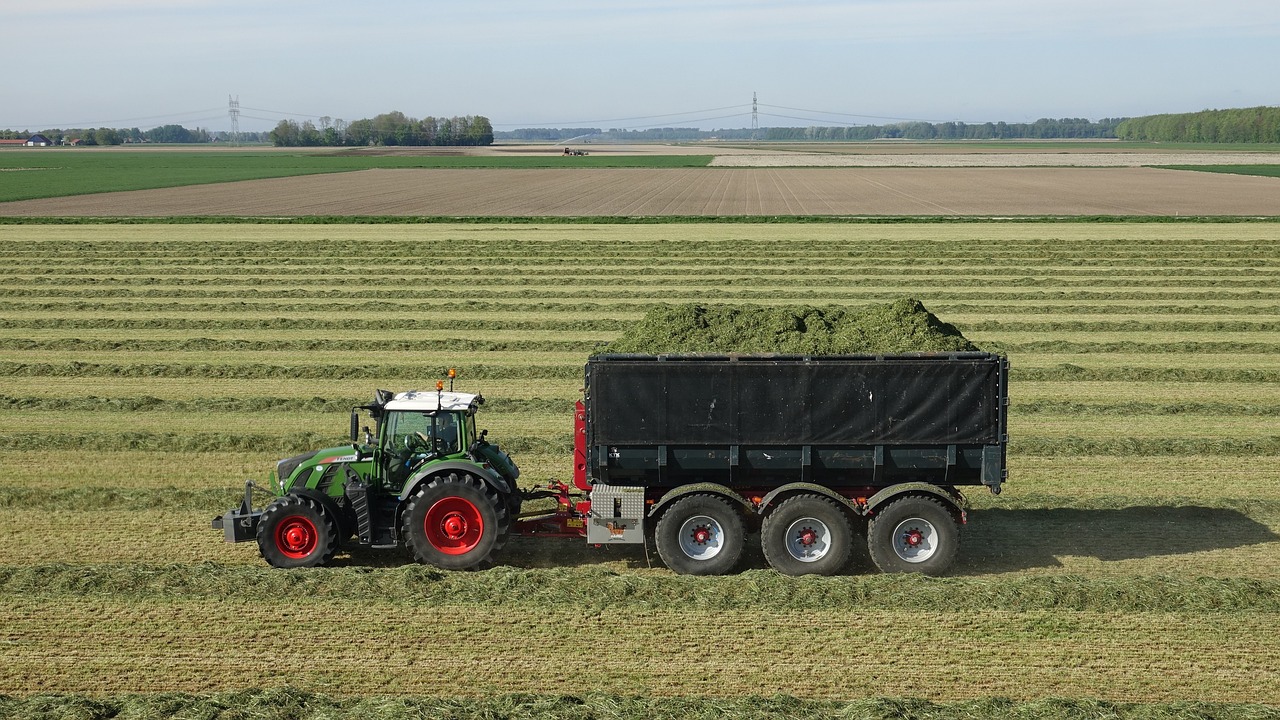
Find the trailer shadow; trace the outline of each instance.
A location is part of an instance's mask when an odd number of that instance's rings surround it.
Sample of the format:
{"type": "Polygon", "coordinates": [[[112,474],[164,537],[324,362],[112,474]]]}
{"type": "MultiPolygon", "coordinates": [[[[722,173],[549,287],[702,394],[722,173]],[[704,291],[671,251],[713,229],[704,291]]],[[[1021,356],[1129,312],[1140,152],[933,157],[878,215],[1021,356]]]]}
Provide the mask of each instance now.
{"type": "Polygon", "coordinates": [[[1053,508],[1016,510],[988,509],[970,511],[954,573],[965,575],[1060,567],[1059,556],[1091,557],[1104,562],[1123,561],[1245,547],[1278,541],[1280,537],[1267,526],[1236,510],[1194,506],[1136,506],[1118,509],[1075,509],[1053,508]]]}

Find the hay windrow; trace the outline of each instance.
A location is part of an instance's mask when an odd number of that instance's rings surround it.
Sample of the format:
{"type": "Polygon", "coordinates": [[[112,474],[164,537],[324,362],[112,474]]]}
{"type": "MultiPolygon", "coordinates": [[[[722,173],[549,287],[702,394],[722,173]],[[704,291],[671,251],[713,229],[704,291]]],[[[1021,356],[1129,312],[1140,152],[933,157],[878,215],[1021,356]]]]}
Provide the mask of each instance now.
{"type": "Polygon", "coordinates": [[[1091,718],[1162,720],[1193,718],[1250,719],[1274,717],[1277,709],[1268,705],[1205,702],[1131,703],[1089,698],[1051,698],[1022,701],[991,697],[952,702],[905,698],[869,698],[853,700],[808,699],[789,695],[720,697],[686,696],[662,697],[600,693],[570,694],[509,693],[479,698],[459,698],[415,695],[341,697],[287,686],[211,693],[166,692],[158,693],[118,693],[102,696],[72,693],[41,694],[28,697],[0,696],[0,718],[83,718],[87,720],[106,720],[110,718],[225,717],[283,720],[325,719],[394,720],[413,718],[506,718],[512,720],[592,718],[623,720],[659,717],[678,717],[696,720],[731,717],[745,720],[783,718],[844,718],[848,720],[883,720],[891,717],[935,720],[982,718],[1045,718],[1049,720],[1071,720],[1091,718]]]}
{"type": "Polygon", "coordinates": [[[799,306],[712,305],[684,304],[655,308],[604,349],[611,353],[768,353],[818,355],[919,352],[957,352],[979,350],[954,326],[943,322],[927,310],[918,299],[904,298],[893,302],[856,308],[799,306]]]}
{"type": "Polygon", "coordinates": [[[365,566],[304,569],[282,572],[260,565],[235,566],[210,563],[153,565],[59,563],[40,565],[0,565],[0,597],[97,597],[107,599],[180,598],[267,599],[271,598],[346,599],[369,596],[410,607],[453,605],[461,598],[478,607],[607,610],[759,611],[902,610],[976,612],[995,608],[1012,612],[1063,610],[1083,612],[1277,612],[1280,608],[1280,581],[1266,579],[1152,576],[1110,578],[1063,575],[1004,578],[935,578],[906,574],[785,577],[771,570],[757,569],[716,577],[620,572],[593,565],[542,569],[501,566],[479,572],[453,572],[417,565],[377,568],[365,566]]]}

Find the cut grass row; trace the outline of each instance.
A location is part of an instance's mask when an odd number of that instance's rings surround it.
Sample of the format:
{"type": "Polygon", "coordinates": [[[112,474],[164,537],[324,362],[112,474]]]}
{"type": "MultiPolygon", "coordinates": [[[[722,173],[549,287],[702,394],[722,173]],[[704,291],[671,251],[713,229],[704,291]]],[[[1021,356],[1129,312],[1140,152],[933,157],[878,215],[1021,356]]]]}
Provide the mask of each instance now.
{"type": "Polygon", "coordinates": [[[424,718],[458,720],[503,718],[510,720],[580,720],[584,718],[607,718],[611,720],[645,720],[658,717],[710,720],[731,717],[743,720],[819,720],[827,717],[848,720],[971,720],[985,717],[994,720],[1037,718],[1048,720],[1182,720],[1210,717],[1221,720],[1260,720],[1280,713],[1275,707],[1253,703],[1216,703],[1203,701],[1162,703],[1050,698],[1018,702],[999,697],[957,702],[937,702],[919,699],[875,698],[859,700],[817,700],[784,695],[699,696],[655,697],[597,692],[548,694],[527,692],[471,699],[437,696],[378,695],[355,697],[309,692],[287,687],[210,693],[115,693],[105,696],[64,693],[46,693],[29,697],[0,696],[0,719],[37,720],[74,717],[81,720],[219,717],[245,716],[260,720],[413,720],[424,718]]]}
{"type": "MultiPolygon", "coordinates": [[[[645,310],[659,305],[625,305],[625,310],[609,310],[617,304],[493,303],[474,302],[457,304],[443,303],[430,314],[381,314],[375,327],[368,319],[343,313],[297,313],[287,316],[272,313],[230,312],[157,317],[149,314],[125,313],[113,317],[104,313],[61,315],[50,312],[10,313],[0,319],[0,328],[88,330],[118,328],[149,329],[267,330],[346,329],[368,332],[372,326],[385,331],[454,332],[465,328],[484,332],[497,330],[603,332],[619,333],[644,314],[645,310]]],[[[1129,332],[1280,332],[1280,320],[1252,318],[1239,320],[1233,315],[1214,314],[1185,320],[1171,319],[1166,315],[1138,313],[1123,320],[1098,320],[1095,315],[1022,315],[1026,320],[1011,321],[1007,319],[1017,308],[992,308],[989,315],[950,315],[959,327],[975,333],[1088,332],[1112,333],[1129,332]]],[[[1126,315],[1122,307],[1115,314],[1126,315]]],[[[1239,316],[1250,317],[1245,310],[1239,316]]]]}
{"type": "MultiPolygon", "coordinates": [[[[77,410],[104,410],[102,403],[124,403],[130,406],[156,406],[152,398],[176,403],[195,412],[217,411],[219,407],[235,408],[237,403],[251,403],[244,409],[255,412],[264,398],[277,398],[319,412],[328,407],[339,407],[340,414],[330,418],[341,423],[349,406],[369,401],[375,386],[365,379],[304,379],[292,380],[260,379],[196,382],[182,378],[96,378],[90,387],[79,377],[7,377],[5,409],[22,409],[26,403],[68,403],[61,408],[77,410]]],[[[1012,398],[1015,407],[1027,405],[1069,406],[1079,404],[1099,407],[1100,413],[1113,404],[1158,403],[1164,408],[1157,414],[1173,414],[1180,404],[1231,404],[1246,407],[1268,408],[1280,405],[1280,387],[1273,383],[1119,382],[1065,380],[1052,382],[1020,382],[1012,398]]],[[[553,410],[570,406],[581,397],[582,377],[543,380],[515,379],[472,382],[464,369],[458,390],[481,392],[488,398],[483,414],[531,409],[553,410]]],[[[430,378],[382,378],[391,389],[420,388],[430,378]]],[[[1245,414],[1267,414],[1259,409],[1245,414]]],[[[1071,409],[1060,414],[1080,414],[1071,409]]]]}
{"type": "MultiPolygon", "coordinates": [[[[1194,485],[1195,476],[1183,466],[1208,466],[1213,469],[1256,468],[1260,463],[1273,461],[1275,456],[1244,458],[1205,455],[1193,457],[1166,455],[1126,458],[1136,461],[1162,460],[1165,464],[1164,484],[1147,488],[1147,495],[1129,487],[1136,473],[1112,475],[1112,485],[1075,495],[1037,482],[1033,473],[1022,474],[1012,480],[1019,493],[1013,497],[994,501],[976,487],[967,487],[969,511],[1005,524],[1005,528],[976,527],[965,531],[980,544],[1021,531],[1019,524],[1037,516],[1041,522],[1094,522],[1125,538],[1152,532],[1144,528],[1112,528],[1126,517],[1145,516],[1183,525],[1178,533],[1235,519],[1234,535],[1264,543],[1280,540],[1267,529],[1280,523],[1280,497],[1254,477],[1226,478],[1218,495],[1208,497],[1194,485]]],[[[107,485],[120,473],[97,468],[67,480],[67,469],[45,486],[17,484],[0,488],[0,506],[17,512],[56,511],[70,517],[79,512],[119,511],[194,514],[198,520],[174,539],[176,546],[189,544],[190,539],[221,540],[221,533],[207,533],[208,523],[199,520],[219,516],[242,502],[245,478],[234,475],[234,467],[241,467],[258,488],[266,485],[267,470],[275,463],[277,454],[237,453],[239,458],[265,457],[261,463],[232,463],[185,453],[187,466],[206,469],[204,474],[180,468],[171,476],[130,479],[107,485]]],[[[564,452],[523,453],[531,473],[526,485],[545,477],[564,476],[569,463],[564,452]]],[[[104,458],[146,453],[139,464],[174,464],[165,456],[179,453],[113,450],[102,453],[104,458]]],[[[1098,468],[1117,465],[1118,457],[1087,456],[1095,467],[1081,467],[1080,475],[1098,474],[1098,468]]],[[[1184,538],[1150,554],[1177,554],[1174,547],[1191,547],[1206,541],[1184,538]]],[[[53,458],[73,451],[32,448],[32,454],[53,458]]],[[[1025,455],[1020,467],[1047,463],[1051,459],[1025,455]]],[[[974,547],[972,555],[996,555],[999,549],[974,547]]],[[[530,505],[529,513],[543,512],[542,505],[530,505]]],[[[76,525],[93,521],[90,517],[76,519],[76,525]]],[[[268,498],[255,491],[255,500],[264,501],[268,498]]],[[[1162,537],[1172,531],[1163,529],[1154,534],[1162,537]]],[[[1266,572],[1271,563],[1261,563],[1259,569],[1266,572]]],[[[965,573],[992,571],[982,567],[965,573]]],[[[38,539],[20,539],[19,545],[38,539]]],[[[1225,535],[1214,540],[1226,543],[1225,535]]],[[[26,557],[14,551],[11,557],[26,557]]],[[[1069,466],[1060,460],[1058,468],[1069,466]]]]}
{"type": "MultiPolygon", "coordinates": [[[[263,413],[326,413],[326,418],[331,420],[368,399],[353,397],[324,397],[228,396],[177,400],[148,395],[123,397],[85,396],[72,398],[43,395],[31,396],[0,395],[0,410],[19,410],[47,412],[138,413],[158,412],[208,415],[220,413],[252,413],[256,418],[263,413]]],[[[1024,415],[1079,416],[1111,415],[1128,417],[1161,415],[1200,416],[1201,421],[1211,416],[1280,416],[1280,404],[1256,399],[1253,403],[1179,401],[1167,403],[1129,401],[1108,403],[1041,400],[1011,403],[1011,417],[1017,419],[1024,415]]],[[[570,397],[549,398],[499,398],[487,401],[484,407],[484,418],[503,413],[533,413],[566,414],[574,401],[570,397]]]]}
{"type": "MultiPolygon", "coordinates": [[[[506,218],[459,218],[453,223],[414,224],[434,218],[404,217],[399,223],[363,224],[358,216],[345,223],[308,223],[306,218],[231,218],[221,223],[179,223],[186,240],[207,239],[227,246],[238,244],[246,253],[269,254],[291,243],[313,241],[329,247],[347,240],[371,235],[430,234],[450,233],[489,243],[517,243],[529,227],[542,227],[570,241],[589,242],[598,235],[609,241],[621,239],[660,243],[685,238],[699,242],[699,250],[744,244],[756,238],[786,238],[808,243],[821,242],[828,232],[869,234],[887,238],[905,238],[914,243],[942,244],[952,236],[984,246],[1004,242],[1016,247],[1052,246],[1054,239],[1069,237],[1083,244],[1100,244],[1107,240],[1122,241],[1122,245],[1139,246],[1160,242],[1185,242],[1199,238],[1218,240],[1228,245],[1249,243],[1276,231],[1273,219],[1240,218],[1207,222],[1193,217],[1181,222],[1134,222],[1127,218],[1064,218],[1057,222],[1036,218],[1012,218],[995,220],[987,218],[904,219],[867,217],[815,218],[814,224],[794,223],[784,216],[774,223],[751,218],[699,223],[699,218],[674,223],[648,218],[601,218],[569,223],[562,218],[521,218],[520,224],[504,224],[506,218]],[[263,238],[275,238],[280,242],[263,246],[263,238]],[[724,233],[726,226],[733,230],[732,236],[724,233]],[[232,226],[233,235],[222,231],[232,226]]],[[[112,225],[125,248],[156,240],[166,225],[163,218],[115,218],[93,223],[65,224],[52,217],[47,224],[36,224],[36,218],[11,218],[4,232],[27,228],[39,230],[22,238],[35,243],[54,235],[63,243],[92,243],[96,226],[112,225]]],[[[385,253],[401,249],[392,245],[381,250],[385,253]]]]}
{"type": "MultiPolygon", "coordinates": [[[[853,576],[788,578],[763,570],[748,570],[732,576],[694,578],[659,572],[622,573],[592,565],[555,568],[500,567],[471,573],[449,572],[412,564],[370,568],[344,567],[283,573],[257,565],[108,563],[86,564],[0,564],[0,598],[135,600],[251,600],[269,597],[305,597],[316,601],[367,598],[428,607],[454,605],[460,597],[479,607],[555,611],[573,607],[585,612],[619,610],[698,613],[745,611],[782,611],[809,612],[912,611],[960,614],[998,609],[1009,614],[1056,610],[1084,613],[1280,613],[1280,579],[1153,576],[1138,578],[1028,575],[996,579],[959,577],[934,579],[919,576],[871,574],[853,576]]],[[[594,551],[582,550],[572,552],[579,559],[594,551]]]]}
{"type": "MultiPolygon", "coordinates": [[[[211,414],[158,407],[153,412],[135,413],[63,410],[53,414],[41,409],[7,409],[0,418],[0,431],[16,442],[21,437],[25,447],[72,447],[82,443],[86,448],[101,449],[114,438],[130,446],[154,444],[163,448],[167,443],[193,444],[192,450],[264,443],[274,449],[289,450],[288,442],[330,440],[336,445],[345,444],[346,412],[294,412],[290,413],[226,412],[211,414]]],[[[1064,415],[1041,413],[1010,417],[1017,420],[1020,431],[1011,441],[1013,447],[1038,455],[1057,439],[1069,453],[1071,443],[1120,441],[1168,444],[1172,448],[1180,443],[1201,442],[1229,447],[1231,443],[1251,439],[1264,440],[1277,429],[1274,411],[1249,415],[1201,415],[1182,413],[1131,416],[1119,413],[1084,413],[1064,415]]],[[[479,420],[498,442],[515,443],[520,437],[570,449],[572,403],[546,404],[545,408],[481,414],[479,420]]]]}
{"type": "MultiPolygon", "coordinates": [[[[634,290],[572,289],[551,285],[540,287],[478,288],[464,280],[438,289],[418,291],[418,298],[489,301],[536,298],[549,302],[596,298],[604,300],[634,300],[652,303],[703,302],[755,299],[798,301],[789,304],[827,304],[857,300],[866,302],[895,300],[903,296],[923,296],[940,301],[1000,301],[1004,300],[1077,302],[1090,300],[1131,301],[1137,302],[1201,300],[1217,301],[1245,299],[1272,305],[1280,297],[1280,290],[1260,290],[1242,286],[1234,290],[1209,291],[1195,290],[1128,290],[1102,289],[1029,292],[996,288],[976,290],[956,290],[937,285],[889,286],[864,290],[844,290],[763,286],[741,289],[699,288],[695,285],[654,289],[645,287],[634,290]]],[[[246,310],[296,311],[301,310],[355,311],[405,311],[431,309],[432,303],[395,303],[375,299],[361,303],[344,302],[338,298],[317,298],[305,303],[283,303],[264,300],[202,304],[199,299],[162,301],[158,298],[147,302],[115,301],[88,302],[75,300],[35,302],[0,301],[0,308],[15,312],[57,309],[118,311],[203,310],[224,311],[236,307],[246,310]]]]}
{"type": "MultiPolygon", "coordinates": [[[[369,364],[359,365],[338,364],[278,365],[265,363],[237,364],[200,362],[176,363],[95,363],[76,360],[58,363],[0,361],[0,377],[171,378],[242,380],[259,379],[299,380],[366,379],[370,384],[395,380],[415,387],[429,384],[431,378],[443,377],[451,365],[446,362],[435,364],[428,360],[412,365],[369,364]]],[[[1264,366],[1273,361],[1273,355],[1250,355],[1243,358],[1231,356],[1209,356],[1227,358],[1221,367],[1205,367],[1203,358],[1193,367],[1112,366],[1088,367],[1066,363],[1048,366],[1016,368],[1010,372],[1010,381],[1146,382],[1280,383],[1280,368],[1264,366]],[[1264,367],[1256,367],[1260,359],[1264,367]]],[[[581,378],[581,365],[575,364],[474,364],[465,366],[468,378],[478,381],[498,379],[560,380],[568,381],[581,378]]],[[[1089,356],[1099,366],[1111,355],[1089,356]]],[[[1128,356],[1116,354],[1117,361],[1128,356]]],[[[1151,356],[1144,356],[1144,361],[1151,362],[1151,356]]]]}
{"type": "MultiPolygon", "coordinates": [[[[1024,576],[1068,578],[1105,578],[1142,587],[1150,576],[1280,581],[1280,509],[1274,500],[1216,499],[1210,504],[1129,504],[1131,498],[1099,498],[1096,502],[1117,507],[974,507],[951,576],[999,583],[1024,576]]],[[[210,519],[239,504],[236,491],[176,492],[179,503],[206,504],[203,510],[150,506],[155,497],[144,492],[126,492],[114,499],[89,491],[64,497],[71,503],[105,506],[86,509],[6,508],[0,523],[6,542],[0,549],[0,564],[18,566],[67,564],[72,578],[76,568],[97,564],[150,565],[158,560],[200,567],[215,557],[217,566],[246,566],[269,573],[255,543],[225,544],[221,533],[210,529],[210,519]],[[57,527],[60,539],[54,545],[42,528],[57,527]]],[[[626,576],[650,573],[670,577],[651,547],[629,546],[594,548],[582,541],[514,538],[493,559],[501,569],[545,569],[564,572],[579,566],[626,576]]],[[[400,568],[417,567],[405,551],[372,551],[357,547],[341,551],[329,565],[337,571],[371,572],[378,567],[400,568]]],[[[722,590],[739,582],[748,596],[756,582],[750,570],[770,571],[760,554],[754,547],[745,555],[740,571],[726,576],[722,590]]],[[[879,576],[870,566],[858,561],[842,578],[879,576]]],[[[1039,496],[1026,499],[1045,504],[1070,498],[1039,496]]],[[[1046,595],[1044,603],[1051,605],[1062,601],[1046,595]]],[[[259,595],[264,602],[284,596],[259,595]]],[[[325,573],[317,582],[334,576],[325,573]]]]}
{"type": "MultiPolygon", "coordinates": [[[[582,340],[486,340],[462,337],[417,339],[323,339],[265,340],[192,338],[167,340],[157,339],[101,339],[65,338],[46,340],[0,337],[0,353],[15,351],[40,353],[85,352],[99,353],[111,351],[161,353],[201,351],[215,353],[238,352],[272,352],[337,353],[355,351],[486,353],[498,352],[577,353],[584,357],[602,351],[610,338],[599,336],[582,340]]],[[[1280,342],[1203,341],[1141,342],[1134,341],[1080,342],[1049,340],[1022,343],[991,341],[984,343],[976,337],[970,337],[985,350],[1015,355],[1025,353],[1085,354],[1106,353],[1144,354],[1163,353],[1235,354],[1280,354],[1280,342]]],[[[1280,333],[1268,334],[1280,338],[1280,333]]]]}
{"type": "MultiPolygon", "coordinates": [[[[977,506],[997,508],[1057,507],[1072,508],[1117,508],[1132,504],[1159,505],[1235,506],[1253,499],[1264,502],[1280,501],[1280,456],[1101,456],[1039,457],[1016,455],[1011,456],[1008,492],[998,497],[970,492],[970,500],[977,506]]],[[[77,448],[66,450],[33,449],[0,450],[7,473],[4,487],[17,496],[41,506],[51,503],[36,497],[43,491],[50,494],[86,488],[126,492],[138,489],[225,492],[233,501],[247,477],[263,483],[281,455],[275,452],[206,454],[115,449],[89,453],[77,448]]],[[[551,452],[525,452],[516,457],[522,469],[522,485],[531,486],[553,479],[568,480],[572,472],[571,457],[558,450],[551,452]]],[[[211,509],[217,513],[227,509],[219,505],[211,509]]],[[[103,496],[95,490],[90,496],[103,496]]]]}
{"type": "MultiPolygon", "coordinates": [[[[0,438],[7,445],[27,447],[31,449],[80,449],[86,452],[100,452],[118,449],[192,453],[271,452],[286,456],[321,447],[333,447],[350,444],[346,436],[308,431],[285,433],[233,432],[149,432],[142,429],[118,432],[82,432],[51,435],[43,433],[3,433],[0,438]]],[[[1280,454],[1280,437],[1273,434],[1246,435],[1228,438],[1200,435],[1168,437],[1165,433],[1158,436],[1126,435],[1103,437],[1055,434],[1051,435],[1024,435],[1010,443],[1009,450],[1030,457],[1074,457],[1082,455],[1135,456],[1148,455],[1181,455],[1267,456],[1280,454]]],[[[500,443],[505,450],[515,453],[540,452],[561,452],[567,454],[572,451],[572,433],[552,435],[507,434],[500,443]]],[[[1131,419],[1125,423],[1145,431],[1152,424],[1148,419],[1131,419]]]]}
{"type": "MultiPolygon", "coordinates": [[[[77,332],[73,337],[57,329],[0,328],[0,341],[9,349],[22,349],[28,342],[32,348],[55,350],[62,346],[91,348],[100,343],[103,349],[129,350],[131,343],[170,343],[170,350],[217,348],[223,344],[233,347],[258,348],[272,342],[296,344],[311,342],[316,347],[338,347],[347,342],[368,350],[392,346],[399,342],[438,342],[447,344],[477,342],[572,342],[588,348],[594,343],[611,341],[620,334],[611,331],[519,330],[474,329],[464,333],[438,328],[415,331],[411,334],[387,331],[374,327],[346,333],[340,338],[320,337],[305,330],[226,330],[197,335],[182,331],[153,330],[124,333],[107,328],[77,332]]],[[[1138,330],[1106,332],[1096,330],[1086,331],[985,332],[970,330],[964,335],[980,346],[999,343],[1006,347],[1019,347],[1039,343],[1067,343],[1078,346],[1130,343],[1147,347],[1172,346],[1187,343],[1203,346],[1221,343],[1234,343],[1239,346],[1266,345],[1280,340],[1280,332],[1236,332],[1220,330],[1142,332],[1138,330]]]]}
{"type": "MultiPolygon", "coordinates": [[[[134,289],[141,271],[151,270],[170,278],[143,278],[138,294],[153,293],[209,282],[209,276],[221,271],[228,287],[238,292],[256,289],[262,282],[283,283],[296,280],[300,264],[282,259],[274,265],[254,264],[253,270],[276,269],[275,273],[255,272],[253,284],[240,279],[235,272],[245,265],[207,258],[195,269],[188,263],[148,260],[145,265],[138,261],[108,262],[85,260],[81,264],[60,266],[55,258],[17,259],[1,257],[11,275],[39,284],[66,283],[70,288],[60,292],[88,294],[117,284],[116,293],[134,289]],[[68,266],[74,271],[95,268],[109,277],[57,271],[68,266]],[[120,277],[114,277],[121,268],[129,270],[120,277]]],[[[1254,278],[1263,283],[1271,283],[1280,273],[1276,268],[1239,267],[1214,269],[1160,266],[1117,268],[1085,268],[1039,264],[1032,266],[1045,282],[1075,282],[1125,279],[1145,284],[1178,283],[1210,283],[1215,281],[1254,278]]],[[[832,278],[832,264],[760,268],[731,262],[719,266],[702,268],[694,264],[656,267],[643,276],[654,283],[672,283],[684,278],[713,277],[729,282],[791,282],[800,280],[812,284],[843,284],[844,278],[832,278]]],[[[859,262],[857,283],[944,278],[961,282],[976,282],[975,278],[1008,278],[1021,284],[1036,279],[1027,273],[1028,268],[951,263],[932,266],[919,262],[895,266],[868,266],[859,262]]],[[[434,266],[441,272],[465,272],[474,277],[535,280],[541,278],[579,279],[575,276],[566,278],[562,263],[541,264],[532,261],[522,265],[477,265],[473,263],[439,263],[434,266]]],[[[595,277],[614,277],[639,283],[633,270],[615,266],[584,267],[595,277]]],[[[345,275],[372,284],[388,285],[394,281],[378,271],[386,268],[376,265],[345,275]]],[[[308,283],[307,288],[325,292],[349,291],[349,284],[333,281],[308,283]]],[[[404,263],[404,258],[389,258],[385,264],[389,267],[404,263]]]]}
{"type": "Polygon", "coordinates": [[[717,611],[711,623],[706,612],[681,608],[592,610],[574,605],[484,613],[469,604],[402,602],[380,598],[310,598],[294,591],[283,605],[252,600],[159,598],[113,602],[97,598],[11,598],[0,611],[0,623],[22,641],[0,649],[0,686],[32,689],[77,688],[90,693],[114,693],[155,685],[161,671],[166,689],[202,693],[221,687],[256,687],[268,676],[309,691],[336,690],[352,694],[443,694],[476,697],[550,687],[576,692],[632,693],[651,696],[706,695],[726,692],[726,678],[758,695],[801,694],[810,698],[847,698],[855,687],[867,694],[954,700],[996,695],[1026,702],[1049,696],[1096,697],[1133,702],[1171,702],[1192,697],[1208,702],[1277,703],[1280,692],[1258,681],[1257,673],[1272,673],[1280,664],[1270,613],[1006,611],[870,610],[854,614],[819,608],[805,611],[800,623],[793,610],[717,611]],[[714,670],[689,672],[689,657],[715,656],[714,670]],[[295,659],[305,652],[307,671],[282,671],[281,658],[295,659]],[[582,638],[608,638],[607,651],[584,648],[582,638]],[[1228,672],[1244,655],[1255,673],[1228,672]],[[343,618],[344,632],[332,633],[329,618],[343,618]],[[815,672],[779,671],[794,666],[815,667],[815,672]]]}

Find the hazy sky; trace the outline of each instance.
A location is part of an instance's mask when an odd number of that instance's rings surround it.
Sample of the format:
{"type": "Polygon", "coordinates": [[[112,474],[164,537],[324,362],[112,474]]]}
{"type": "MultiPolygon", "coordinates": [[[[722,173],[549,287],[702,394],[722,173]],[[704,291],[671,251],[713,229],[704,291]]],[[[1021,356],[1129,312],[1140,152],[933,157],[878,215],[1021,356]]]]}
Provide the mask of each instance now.
{"type": "Polygon", "coordinates": [[[487,115],[498,130],[537,125],[641,128],[654,126],[749,127],[752,92],[759,93],[761,127],[877,123],[900,119],[1027,122],[1041,117],[1111,117],[1280,104],[1280,0],[765,0],[549,1],[271,0],[7,0],[0,32],[0,129],[102,126],[148,128],[170,123],[229,130],[228,95],[239,96],[242,130],[267,130],[283,118],[364,118],[395,109],[413,116],[487,115]]]}

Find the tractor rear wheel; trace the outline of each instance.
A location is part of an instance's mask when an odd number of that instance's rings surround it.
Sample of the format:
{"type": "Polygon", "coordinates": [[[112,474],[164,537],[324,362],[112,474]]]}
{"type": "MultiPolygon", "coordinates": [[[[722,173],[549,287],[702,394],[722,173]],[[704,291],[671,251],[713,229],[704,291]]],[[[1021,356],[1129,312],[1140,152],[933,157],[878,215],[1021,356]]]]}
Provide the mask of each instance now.
{"type": "Polygon", "coordinates": [[[793,496],[784,501],[763,519],[760,535],[763,553],[770,566],[782,574],[795,576],[804,574],[833,575],[841,571],[848,563],[851,555],[853,534],[849,518],[832,499],[812,494],[793,496]]]}
{"type": "Polygon", "coordinates": [[[257,527],[257,540],[262,557],[272,566],[282,568],[312,567],[326,564],[335,554],[338,544],[338,531],[336,523],[315,500],[296,495],[286,495],[275,500],[266,507],[257,527]]]}
{"type": "Polygon", "coordinates": [[[436,477],[421,485],[409,501],[403,515],[402,536],[416,561],[445,569],[458,570],[475,568],[500,549],[508,534],[510,522],[506,501],[486,483],[469,473],[452,473],[436,477]]]}
{"type": "Polygon", "coordinates": [[[888,573],[917,572],[929,575],[940,575],[950,567],[957,553],[959,541],[959,530],[955,519],[939,500],[917,496],[908,496],[894,500],[874,513],[869,523],[867,536],[870,553],[875,564],[882,571],[888,573]]]}
{"type": "Polygon", "coordinates": [[[745,546],[745,525],[741,514],[725,498],[707,494],[694,494],[677,499],[663,512],[656,525],[655,536],[658,553],[668,568],[679,574],[702,575],[720,575],[730,572],[736,567],[745,546]]]}

